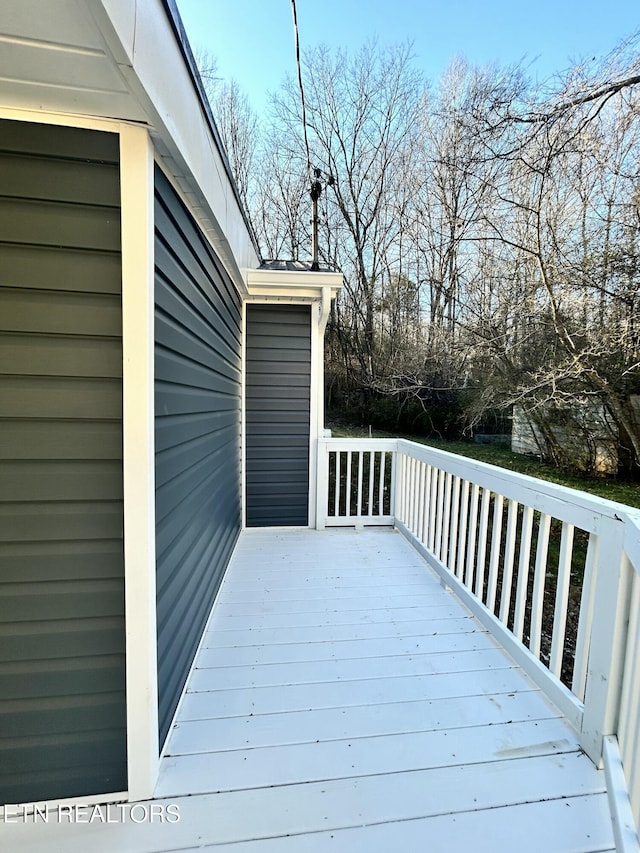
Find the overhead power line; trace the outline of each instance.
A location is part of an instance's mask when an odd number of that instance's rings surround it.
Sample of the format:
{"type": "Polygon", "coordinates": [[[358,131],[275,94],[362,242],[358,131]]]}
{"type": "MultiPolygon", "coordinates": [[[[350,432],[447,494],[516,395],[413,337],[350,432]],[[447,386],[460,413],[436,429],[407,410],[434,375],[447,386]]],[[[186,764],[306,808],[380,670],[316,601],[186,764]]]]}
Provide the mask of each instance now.
{"type": "Polygon", "coordinates": [[[297,17],[296,0],[291,0],[294,32],[297,69],[302,111],[302,121],[307,161],[307,165],[308,175],[311,176],[311,170],[310,153],[307,130],[306,109],[300,54],[299,35],[297,17]]]}

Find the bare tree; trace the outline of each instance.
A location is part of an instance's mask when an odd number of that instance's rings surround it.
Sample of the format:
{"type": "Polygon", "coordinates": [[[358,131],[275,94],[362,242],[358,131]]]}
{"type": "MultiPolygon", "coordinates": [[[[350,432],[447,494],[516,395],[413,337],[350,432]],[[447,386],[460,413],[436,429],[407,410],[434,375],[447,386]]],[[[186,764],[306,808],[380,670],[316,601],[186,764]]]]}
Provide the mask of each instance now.
{"type": "MultiPolygon", "coordinates": [[[[353,57],[341,51],[333,55],[325,48],[318,48],[306,54],[303,71],[311,165],[334,178],[334,184],[327,192],[327,203],[337,261],[345,273],[346,285],[342,308],[343,319],[348,316],[343,343],[357,369],[358,380],[363,387],[370,387],[378,372],[376,341],[376,308],[385,270],[398,263],[399,224],[394,212],[398,184],[406,164],[406,149],[415,132],[422,81],[412,65],[410,46],[404,45],[382,50],[371,44],[364,47],[353,57]]],[[[274,101],[275,119],[288,132],[292,145],[283,153],[294,166],[297,160],[299,172],[306,173],[306,154],[300,132],[302,119],[298,89],[290,80],[274,101]]]]}

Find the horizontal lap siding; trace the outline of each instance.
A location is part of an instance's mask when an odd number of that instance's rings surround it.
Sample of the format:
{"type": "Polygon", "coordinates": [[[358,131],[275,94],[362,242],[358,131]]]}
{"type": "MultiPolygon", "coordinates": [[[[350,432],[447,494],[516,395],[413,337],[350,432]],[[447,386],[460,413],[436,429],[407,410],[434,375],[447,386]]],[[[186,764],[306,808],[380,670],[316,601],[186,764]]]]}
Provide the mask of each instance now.
{"type": "Polygon", "coordinates": [[[306,306],[266,305],[249,305],[247,309],[246,377],[246,426],[247,526],[304,525],[308,524],[310,405],[310,308],[306,306]]]}
{"type": "Polygon", "coordinates": [[[0,133],[0,801],[21,802],[126,790],[126,731],[122,459],[122,391],[121,282],[118,141],[114,135],[75,129],[2,121],[0,133]]]}
{"type": "Polygon", "coordinates": [[[160,738],[164,742],[215,596],[237,538],[241,523],[240,470],[241,301],[223,268],[165,177],[156,171],[156,269],[155,358],[158,659],[160,738]]]}

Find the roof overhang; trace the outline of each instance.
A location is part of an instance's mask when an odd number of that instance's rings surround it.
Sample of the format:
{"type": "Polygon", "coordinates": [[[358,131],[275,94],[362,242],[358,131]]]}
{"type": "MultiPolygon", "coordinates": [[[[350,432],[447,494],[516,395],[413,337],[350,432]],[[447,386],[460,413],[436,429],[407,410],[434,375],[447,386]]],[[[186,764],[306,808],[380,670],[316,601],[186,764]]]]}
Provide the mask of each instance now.
{"type": "Polygon", "coordinates": [[[328,298],[333,299],[344,284],[343,274],[338,272],[259,268],[246,270],[248,297],[252,299],[267,299],[275,301],[306,302],[312,302],[328,298]]]}

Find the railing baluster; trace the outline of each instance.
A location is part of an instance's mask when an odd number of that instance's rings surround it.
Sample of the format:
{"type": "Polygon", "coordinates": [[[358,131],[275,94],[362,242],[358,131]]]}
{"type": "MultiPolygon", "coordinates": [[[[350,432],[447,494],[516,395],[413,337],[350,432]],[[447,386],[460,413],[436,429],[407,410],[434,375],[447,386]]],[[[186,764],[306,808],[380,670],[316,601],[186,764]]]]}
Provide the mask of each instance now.
{"type": "Polygon", "coordinates": [[[478,514],[479,492],[479,486],[474,483],[471,490],[471,499],[469,521],[469,526],[466,561],[465,584],[469,589],[473,589],[474,574],[475,568],[476,545],[478,514]]]}
{"type": "Polygon", "coordinates": [[[408,464],[407,493],[407,524],[410,530],[414,529],[415,502],[416,470],[417,461],[415,459],[409,458],[408,464]]]}
{"type": "Polygon", "coordinates": [[[584,698],[587,674],[589,649],[595,599],[594,568],[596,563],[599,544],[599,537],[592,533],[589,537],[583,579],[574,664],[572,679],[572,690],[582,702],[584,698]]]}
{"type": "Polygon", "coordinates": [[[352,461],[352,452],[350,449],[347,453],[346,480],[345,497],[345,513],[346,517],[351,517],[351,503],[352,483],[351,479],[352,461]]]}
{"type": "Polygon", "coordinates": [[[499,617],[502,622],[507,625],[509,614],[512,591],[513,569],[515,552],[518,502],[510,499],[508,503],[507,527],[505,543],[505,553],[503,567],[501,597],[499,617]]]}
{"type": "Polygon", "coordinates": [[[451,508],[452,486],[453,475],[447,471],[446,478],[443,530],[439,549],[436,555],[442,562],[446,564],[448,555],[448,547],[450,526],[451,514],[451,508]]]}
{"type": "Polygon", "coordinates": [[[475,590],[476,596],[483,601],[484,584],[485,578],[485,567],[488,529],[488,518],[490,506],[490,490],[483,487],[480,514],[478,551],[475,590]]]}
{"type": "Polygon", "coordinates": [[[456,571],[456,575],[459,579],[463,579],[467,525],[469,505],[469,493],[470,485],[468,480],[464,480],[462,488],[459,529],[458,534],[458,553],[456,571]]]}
{"type": "Polygon", "coordinates": [[[549,665],[550,671],[560,678],[563,657],[571,568],[571,562],[573,550],[574,529],[573,525],[563,522],[562,531],[556,590],[552,641],[549,665]]]}
{"type": "Polygon", "coordinates": [[[385,475],[386,455],[386,451],[381,451],[380,454],[379,480],[378,487],[378,516],[384,516],[384,495],[385,475]]]}
{"type": "Polygon", "coordinates": [[[423,542],[424,526],[425,494],[425,484],[427,473],[427,467],[424,463],[420,463],[420,468],[418,482],[417,519],[416,526],[414,531],[419,540],[423,542]]]}
{"type": "Polygon", "coordinates": [[[398,500],[397,493],[397,483],[399,467],[398,466],[398,452],[391,452],[390,455],[391,459],[390,482],[389,509],[389,515],[395,518],[397,511],[396,501],[398,500]]]}
{"type": "Polygon", "coordinates": [[[375,481],[375,452],[371,451],[369,455],[369,466],[368,499],[368,516],[373,516],[373,504],[375,481]]]}
{"type": "Polygon", "coordinates": [[[395,495],[396,507],[396,515],[402,523],[406,523],[405,501],[406,479],[406,455],[402,453],[396,455],[396,491],[395,495]]]}
{"type": "Polygon", "coordinates": [[[516,599],[513,632],[520,641],[523,637],[525,614],[528,595],[528,585],[531,549],[533,518],[533,508],[526,506],[523,510],[523,514],[516,591],[516,599]]]}
{"type": "Polygon", "coordinates": [[[436,518],[436,532],[434,546],[434,553],[439,556],[442,546],[443,517],[445,473],[442,469],[439,471],[438,482],[437,509],[436,518]]]}
{"type": "Polygon", "coordinates": [[[334,516],[339,517],[340,487],[340,474],[341,452],[336,452],[335,457],[335,482],[334,505],[334,516]]]}
{"type": "Polygon", "coordinates": [[[460,477],[455,476],[454,480],[452,510],[452,515],[449,546],[449,553],[447,566],[453,573],[455,570],[455,565],[457,550],[458,524],[460,505],[460,499],[461,481],[460,477]]]}
{"type": "Polygon", "coordinates": [[[438,478],[439,472],[437,468],[433,466],[431,476],[431,485],[429,503],[429,530],[428,547],[433,552],[435,543],[436,523],[437,500],[438,482],[438,478]]]}
{"type": "Polygon", "coordinates": [[[415,531],[416,509],[417,502],[416,499],[416,483],[418,460],[411,458],[409,464],[409,484],[407,500],[408,500],[407,523],[411,531],[415,531]]]}
{"type": "Polygon", "coordinates": [[[495,611],[497,584],[500,555],[500,549],[502,533],[503,507],[504,499],[502,495],[496,494],[494,500],[492,534],[486,605],[491,612],[495,611]]]}
{"type": "Polygon", "coordinates": [[[426,544],[428,537],[429,524],[430,504],[431,480],[433,473],[432,466],[425,464],[425,477],[422,491],[424,502],[421,512],[421,529],[422,527],[421,541],[426,544]]]}
{"type": "Polygon", "coordinates": [[[362,501],[363,479],[363,451],[358,451],[358,470],[357,493],[357,517],[362,517],[362,501]]]}
{"type": "Polygon", "coordinates": [[[551,521],[551,517],[543,512],[540,517],[538,531],[532,600],[530,638],[529,646],[532,653],[539,658],[541,651],[542,623],[544,604],[544,596],[548,550],[551,521]]]}
{"type": "Polygon", "coordinates": [[[402,495],[402,521],[407,524],[409,523],[408,512],[409,507],[408,502],[409,483],[410,463],[408,456],[405,453],[402,458],[403,460],[402,495]]]}

